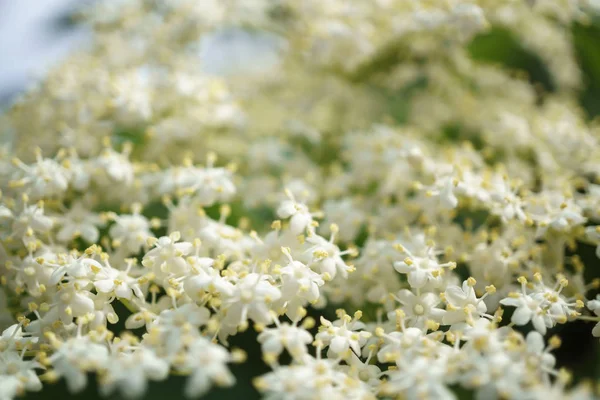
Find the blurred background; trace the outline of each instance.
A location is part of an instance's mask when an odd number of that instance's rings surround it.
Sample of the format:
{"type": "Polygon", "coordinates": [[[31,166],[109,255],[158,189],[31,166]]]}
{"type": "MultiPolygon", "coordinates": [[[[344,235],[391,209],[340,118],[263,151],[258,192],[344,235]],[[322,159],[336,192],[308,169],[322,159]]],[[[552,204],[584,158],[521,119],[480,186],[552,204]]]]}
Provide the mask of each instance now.
{"type": "Polygon", "coordinates": [[[90,41],[91,35],[88,29],[84,26],[72,23],[71,15],[76,5],[81,4],[82,0],[0,0],[0,107],[5,107],[15,95],[40,78],[48,68],[60,61],[73,49],[82,47],[90,41]]]}
{"type": "MultiPolygon", "coordinates": [[[[96,0],[0,0],[0,110],[8,107],[13,99],[30,85],[42,79],[46,71],[59,63],[73,51],[84,48],[91,43],[92,36],[89,27],[74,20],[73,15],[77,9],[92,3],[96,0]]],[[[278,62],[277,51],[283,44],[270,34],[250,33],[240,30],[229,29],[206,37],[203,41],[200,57],[204,60],[204,71],[210,74],[225,75],[242,72],[249,73],[271,67],[278,62]]]]}
{"type": "MultiPolygon", "coordinates": [[[[91,43],[91,32],[85,25],[77,24],[72,17],[75,8],[94,0],[0,0],[0,110],[9,106],[18,94],[43,77],[45,71],[61,62],[72,51],[84,48],[91,43]]],[[[276,49],[278,44],[268,37],[248,36],[240,32],[227,32],[213,35],[205,40],[201,57],[210,60],[206,67],[209,73],[228,74],[232,65],[236,66],[245,65],[248,69],[264,68],[277,62],[276,49]],[[267,64],[247,63],[251,59],[260,59],[267,64]]],[[[470,47],[473,57],[488,62],[501,64],[515,70],[526,71],[530,80],[538,84],[541,90],[553,91],[553,84],[542,62],[533,55],[524,50],[507,32],[494,30],[475,39],[470,47]]],[[[600,377],[600,346],[597,339],[590,335],[593,324],[580,322],[557,327],[556,332],[563,338],[563,346],[557,353],[559,364],[572,370],[578,379],[588,379],[598,381],[600,377]]],[[[581,104],[591,120],[600,116],[600,21],[595,21],[587,26],[576,25],[571,29],[575,39],[576,50],[586,85],[580,94],[581,104]]],[[[249,362],[231,369],[240,382],[236,387],[226,390],[214,390],[207,398],[253,399],[258,397],[251,384],[252,377],[263,373],[268,369],[260,360],[260,349],[256,345],[255,334],[249,331],[233,339],[233,345],[249,351],[249,362]]],[[[27,393],[26,399],[52,399],[56,398],[91,399],[99,398],[95,385],[88,386],[84,393],[74,396],[68,395],[63,383],[46,386],[41,393],[27,393]]],[[[146,399],[159,399],[169,396],[181,398],[184,378],[172,376],[167,383],[153,383],[146,399]]],[[[600,265],[592,247],[582,245],[577,251],[586,264],[597,266],[585,272],[591,275],[586,281],[600,277],[600,265]]],[[[470,398],[470,393],[460,393],[460,398],[470,398]]],[[[116,331],[124,328],[117,325],[116,331]]]]}

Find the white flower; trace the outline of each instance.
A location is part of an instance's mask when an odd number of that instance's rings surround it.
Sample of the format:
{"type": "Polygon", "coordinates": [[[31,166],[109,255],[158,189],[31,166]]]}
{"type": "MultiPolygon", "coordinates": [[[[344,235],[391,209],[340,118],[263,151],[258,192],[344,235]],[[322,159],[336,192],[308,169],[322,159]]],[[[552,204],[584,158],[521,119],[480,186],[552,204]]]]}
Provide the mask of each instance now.
{"type": "Polygon", "coordinates": [[[452,15],[458,27],[459,32],[462,36],[469,37],[477,33],[482,31],[490,25],[486,18],[484,10],[479,5],[465,3],[461,3],[452,8],[452,15]]]}
{"type": "Polygon", "coordinates": [[[193,303],[188,303],[173,309],[163,310],[155,321],[155,324],[168,328],[182,327],[186,324],[190,324],[192,326],[197,328],[207,323],[211,313],[205,307],[200,307],[193,303]]]}
{"type": "Polygon", "coordinates": [[[527,362],[529,366],[541,371],[546,377],[548,383],[549,381],[547,373],[552,373],[556,363],[555,357],[550,353],[551,347],[546,347],[544,343],[544,338],[537,330],[527,333],[526,340],[527,362]]]}
{"type": "Polygon", "coordinates": [[[409,398],[431,398],[449,400],[457,399],[454,393],[450,390],[445,382],[446,366],[442,360],[432,360],[427,357],[418,357],[403,367],[389,373],[389,380],[383,385],[382,392],[390,395],[403,393],[409,398]]]}
{"type": "Polygon", "coordinates": [[[355,249],[350,249],[341,251],[338,246],[333,243],[334,239],[334,233],[329,240],[328,240],[316,234],[313,234],[305,240],[311,246],[305,251],[312,255],[311,267],[317,268],[325,280],[332,280],[338,273],[344,278],[348,277],[348,273],[354,270],[352,266],[345,263],[342,257],[347,254],[352,254],[356,255],[355,249]]]}
{"type": "Polygon", "coordinates": [[[424,353],[427,348],[431,346],[431,341],[427,339],[421,329],[412,327],[408,327],[399,331],[395,331],[385,334],[380,334],[376,336],[382,335],[386,343],[377,353],[377,359],[382,363],[388,363],[392,362],[398,365],[410,365],[413,359],[424,353]]]}
{"type": "Polygon", "coordinates": [[[346,374],[337,368],[337,361],[306,356],[300,364],[295,364],[275,368],[274,371],[259,377],[255,382],[256,387],[265,394],[266,399],[299,399],[322,398],[330,398],[374,399],[373,395],[365,383],[346,374]]]}
{"type": "Polygon", "coordinates": [[[65,162],[68,163],[68,167],[67,171],[71,186],[76,190],[82,192],[89,187],[91,176],[90,170],[91,164],[89,160],[83,160],[78,157],[76,153],[72,151],[70,155],[66,158],[65,162]]]}
{"type": "Polygon", "coordinates": [[[138,68],[125,70],[116,76],[111,82],[111,103],[119,112],[118,117],[126,124],[134,123],[144,121],[150,118],[152,114],[152,110],[151,83],[149,70],[145,68],[142,67],[138,68]]]}
{"type": "Polygon", "coordinates": [[[163,380],[167,378],[169,371],[169,365],[167,361],[159,357],[150,349],[143,346],[139,346],[133,350],[121,349],[121,342],[113,348],[113,354],[110,355],[105,365],[104,372],[101,376],[100,383],[100,390],[102,394],[106,396],[112,394],[116,388],[127,398],[138,398],[146,392],[148,380],[163,380]]]}
{"type": "Polygon", "coordinates": [[[170,358],[175,356],[178,352],[182,351],[186,338],[187,334],[195,332],[201,327],[208,323],[210,317],[210,313],[205,307],[200,307],[193,303],[189,303],[178,307],[164,310],[148,325],[148,330],[152,335],[148,337],[150,343],[157,348],[160,353],[165,355],[170,358]],[[159,338],[153,341],[153,337],[159,338]]]}
{"type": "Polygon", "coordinates": [[[15,176],[18,186],[25,186],[25,192],[34,200],[59,196],[63,194],[68,187],[69,182],[67,169],[53,159],[45,159],[41,157],[41,152],[36,154],[37,162],[31,165],[27,165],[15,158],[15,162],[19,169],[15,176]]]}
{"type": "Polygon", "coordinates": [[[312,227],[313,216],[305,204],[296,201],[291,191],[287,190],[286,193],[289,199],[282,202],[277,210],[277,215],[281,218],[285,219],[290,218],[290,228],[291,232],[297,235],[305,232],[308,228],[312,227]]]}
{"type": "Polygon", "coordinates": [[[104,293],[99,293],[97,294],[92,294],[91,297],[94,302],[94,306],[93,319],[91,315],[86,315],[87,319],[92,319],[88,326],[93,329],[101,329],[106,327],[108,323],[113,324],[117,323],[119,321],[119,317],[112,306],[112,302],[115,297],[104,293]]]}
{"type": "Polygon", "coordinates": [[[218,203],[222,203],[230,200],[236,192],[236,190],[231,177],[231,172],[223,168],[205,168],[202,172],[195,180],[194,184],[191,188],[195,191],[194,197],[204,206],[209,206],[218,203]]]}
{"type": "Polygon", "coordinates": [[[128,186],[133,183],[134,175],[134,171],[133,166],[128,159],[130,148],[125,148],[123,153],[119,153],[110,148],[105,148],[99,156],[94,161],[95,173],[94,178],[98,181],[101,186],[109,187],[115,183],[119,183],[128,186]]]}
{"type": "Polygon", "coordinates": [[[525,204],[521,197],[517,194],[518,188],[512,188],[506,177],[497,174],[486,184],[492,187],[488,189],[492,206],[491,211],[492,213],[499,216],[505,221],[515,219],[522,221],[526,220],[527,216],[524,210],[525,204]]]}
{"type": "Polygon", "coordinates": [[[93,277],[93,283],[98,292],[108,294],[113,294],[118,298],[131,299],[133,293],[139,298],[143,298],[143,294],[138,280],[133,277],[129,274],[133,264],[130,263],[127,269],[123,271],[115,269],[108,265],[103,266],[93,277]]]}
{"type": "Polygon", "coordinates": [[[233,294],[234,289],[234,285],[221,276],[220,271],[213,267],[214,263],[214,259],[206,257],[201,257],[192,256],[187,258],[187,260],[191,267],[191,271],[189,275],[183,282],[183,289],[187,295],[196,300],[201,301],[207,293],[214,293],[229,296],[233,294]]]}
{"type": "Polygon", "coordinates": [[[124,249],[129,254],[137,254],[146,243],[148,239],[153,236],[150,230],[150,224],[147,218],[137,213],[132,214],[120,214],[114,216],[114,225],[111,226],[109,230],[109,235],[113,240],[113,246],[124,249]]]}
{"type": "Polygon", "coordinates": [[[447,308],[442,320],[443,324],[452,325],[464,322],[471,324],[476,320],[483,316],[487,316],[487,307],[483,300],[487,293],[478,299],[473,287],[475,283],[472,278],[463,282],[462,287],[452,285],[448,286],[444,294],[444,298],[447,304],[447,308]]]}
{"type": "Polygon", "coordinates": [[[42,388],[42,384],[35,371],[36,368],[43,368],[40,364],[33,360],[24,360],[23,355],[11,349],[0,352],[0,398],[10,400],[20,395],[25,391],[40,391],[42,388]]]}
{"type": "Polygon", "coordinates": [[[317,381],[315,372],[309,367],[302,365],[291,365],[277,368],[270,372],[258,378],[255,383],[260,392],[265,392],[265,399],[308,399],[314,396],[318,396],[318,390],[316,386],[317,381]]]}
{"type": "Polygon", "coordinates": [[[414,245],[412,250],[401,245],[401,251],[409,256],[402,261],[398,261],[394,262],[394,267],[397,272],[407,275],[409,285],[413,288],[423,288],[428,282],[438,280],[443,272],[443,268],[447,268],[452,269],[456,267],[456,263],[453,262],[441,263],[437,260],[437,253],[433,245],[425,243],[425,239],[424,235],[420,234],[415,236],[413,241],[414,245]]]}
{"type": "Polygon", "coordinates": [[[446,176],[441,176],[436,178],[435,184],[427,188],[421,185],[417,185],[419,189],[426,189],[425,194],[426,198],[436,199],[440,207],[446,209],[452,209],[456,208],[458,204],[458,200],[453,192],[457,189],[458,181],[453,175],[448,175],[446,176]]]}
{"type": "Polygon", "coordinates": [[[543,305],[546,301],[545,299],[527,294],[525,288],[525,282],[522,285],[522,291],[519,293],[509,293],[509,297],[501,300],[500,303],[504,305],[516,307],[511,319],[516,325],[524,325],[531,321],[535,329],[542,334],[546,333],[547,328],[554,326],[553,322],[545,309],[544,311],[543,305]]]}
{"type": "Polygon", "coordinates": [[[168,236],[164,236],[158,239],[154,244],[154,248],[147,252],[142,260],[142,264],[147,267],[152,269],[155,274],[160,277],[165,277],[173,274],[178,276],[188,271],[190,267],[183,256],[190,254],[193,248],[192,243],[186,242],[177,243],[180,237],[179,233],[175,232],[168,236]]]}
{"type": "Polygon", "coordinates": [[[316,302],[320,296],[319,287],[323,285],[324,281],[320,275],[313,271],[304,264],[299,261],[295,261],[291,256],[289,247],[282,250],[288,259],[289,263],[280,270],[282,283],[281,289],[282,295],[282,301],[287,301],[288,312],[288,316],[294,320],[296,316],[294,314],[298,307],[304,306],[306,302],[316,302]]]}
{"type": "Polygon", "coordinates": [[[109,353],[106,346],[93,342],[88,336],[76,336],[58,344],[57,350],[49,359],[54,370],[60,377],[64,377],[68,388],[71,393],[75,393],[84,389],[87,383],[87,379],[86,372],[98,371],[105,368],[106,364],[109,359],[109,353]]]}
{"type": "Polygon", "coordinates": [[[523,325],[531,321],[535,329],[543,335],[546,333],[547,328],[553,328],[557,322],[563,323],[567,322],[568,318],[575,315],[573,308],[583,307],[583,303],[579,302],[568,303],[566,299],[562,296],[561,291],[568,283],[564,278],[559,280],[554,288],[547,288],[542,281],[540,273],[534,275],[535,282],[532,294],[527,294],[527,281],[523,276],[518,279],[521,285],[521,292],[515,292],[509,293],[508,297],[499,302],[502,304],[516,307],[511,320],[517,325],[523,325]]]}
{"type": "Polygon", "coordinates": [[[516,293],[515,297],[506,298],[500,301],[501,304],[516,307],[511,320],[513,322],[517,325],[525,325],[531,320],[535,329],[542,334],[546,334],[546,328],[554,325],[541,306],[544,301],[537,300],[528,294],[516,293]]]}
{"type": "Polygon", "coordinates": [[[15,281],[20,285],[25,285],[30,295],[34,297],[41,297],[48,289],[52,287],[51,280],[52,274],[56,268],[53,266],[57,261],[57,255],[47,249],[42,249],[32,256],[27,256],[22,262],[16,274],[15,281]]]}
{"type": "Polygon", "coordinates": [[[169,357],[174,357],[182,348],[185,345],[186,335],[191,332],[195,332],[201,327],[208,323],[210,316],[209,310],[203,307],[200,307],[193,303],[188,303],[175,308],[163,310],[148,326],[148,331],[156,335],[160,338],[158,342],[151,341],[152,345],[163,348],[159,351],[169,357]]]}
{"type": "Polygon", "coordinates": [[[15,348],[17,345],[22,346],[30,343],[34,344],[38,342],[39,338],[33,336],[29,333],[25,333],[22,329],[20,324],[14,324],[4,330],[0,336],[0,343],[2,347],[9,348],[15,348]]]}
{"type": "Polygon", "coordinates": [[[98,226],[102,226],[104,222],[100,216],[94,213],[81,202],[75,202],[65,214],[57,218],[57,224],[61,227],[56,236],[59,241],[63,242],[67,242],[79,236],[88,243],[93,244],[97,242],[99,238],[98,226]]]}
{"type": "Polygon", "coordinates": [[[51,230],[54,225],[54,221],[49,217],[44,214],[44,210],[43,203],[29,206],[25,205],[21,214],[13,217],[12,230],[11,234],[21,239],[26,246],[30,243],[35,242],[35,233],[46,234],[51,230]]]}
{"type": "MultiPolygon", "coordinates": [[[[467,352],[482,353],[480,352],[493,353],[504,353],[505,347],[505,342],[506,330],[498,329],[496,325],[491,321],[484,318],[480,318],[464,329],[462,338],[468,342],[463,349],[467,352]]],[[[510,359],[506,361],[510,364],[510,359]]],[[[478,370],[477,365],[474,369],[478,370]]],[[[498,358],[494,361],[500,361],[498,358]]],[[[480,370],[474,373],[482,372],[480,370]]],[[[475,365],[478,362],[474,361],[475,365]]]]}
{"type": "MultiPolygon", "coordinates": [[[[338,236],[340,241],[348,242],[356,238],[362,226],[366,220],[366,216],[360,206],[356,204],[356,202],[349,198],[335,201],[331,200],[327,202],[323,205],[323,210],[326,218],[321,225],[326,228],[330,227],[333,222],[339,225],[339,232],[338,236]]],[[[327,230],[323,230],[323,234],[328,234],[327,230]]]]}
{"type": "Polygon", "coordinates": [[[171,194],[179,191],[183,191],[192,197],[197,205],[206,207],[218,203],[223,203],[229,201],[237,191],[233,183],[231,171],[224,168],[218,168],[212,167],[213,160],[209,160],[209,167],[205,168],[200,168],[191,166],[172,168],[167,170],[161,174],[157,183],[158,187],[158,193],[163,194],[171,194]]]}
{"type": "Polygon", "coordinates": [[[236,282],[234,292],[224,300],[224,305],[227,312],[224,318],[224,323],[235,326],[246,324],[248,317],[257,323],[268,324],[271,322],[270,305],[281,297],[281,293],[279,289],[270,282],[269,276],[255,273],[250,273],[236,282]]]}
{"type": "Polygon", "coordinates": [[[70,278],[81,280],[87,280],[91,278],[93,270],[98,270],[102,269],[102,265],[96,260],[87,257],[87,253],[77,258],[73,255],[59,256],[56,263],[49,261],[45,261],[44,263],[55,268],[50,277],[50,284],[58,284],[66,275],[70,278]]]}
{"type": "MultiPolygon", "coordinates": [[[[406,316],[405,320],[410,326],[414,326],[421,329],[426,327],[428,321],[441,322],[443,316],[445,315],[445,311],[437,307],[441,302],[440,298],[435,294],[430,292],[426,292],[416,296],[411,290],[403,289],[396,294],[395,298],[402,305],[402,309],[406,316]]],[[[388,312],[388,317],[391,321],[395,319],[395,311],[388,312]]]]}
{"type": "Polygon", "coordinates": [[[151,291],[151,302],[147,303],[142,299],[133,298],[132,302],[139,311],[130,315],[125,322],[126,329],[137,329],[145,325],[147,326],[152,324],[159,314],[163,311],[172,307],[172,299],[168,296],[163,296],[157,301],[157,295],[158,287],[151,291]]]}
{"type": "MultiPolygon", "coordinates": [[[[587,302],[587,308],[591,310],[595,315],[600,317],[600,294],[595,300],[591,300],[587,302]]],[[[593,336],[598,337],[600,337],[600,322],[598,322],[594,327],[592,331],[593,336]]]]}
{"type": "Polygon", "coordinates": [[[168,232],[178,231],[182,233],[182,237],[186,240],[192,240],[196,238],[201,230],[207,225],[209,219],[206,215],[205,211],[196,199],[189,196],[181,197],[176,205],[166,199],[165,204],[169,210],[168,227],[168,232]]]}
{"type": "Polygon", "coordinates": [[[274,317],[275,327],[271,328],[265,328],[258,336],[258,341],[261,345],[263,353],[278,356],[286,349],[295,359],[307,353],[307,345],[313,341],[313,336],[304,328],[297,326],[298,320],[291,324],[287,322],[281,323],[274,317]]]}
{"type": "Polygon", "coordinates": [[[371,388],[379,388],[380,384],[380,378],[382,375],[381,369],[376,365],[370,363],[372,351],[364,362],[357,356],[353,353],[344,361],[349,364],[346,366],[340,366],[340,369],[350,376],[368,384],[371,388]]]}
{"type": "Polygon", "coordinates": [[[165,170],[156,175],[156,190],[159,195],[174,194],[185,189],[187,189],[193,186],[197,183],[198,179],[203,173],[203,169],[190,166],[186,167],[173,167],[165,170]]]}
{"type": "Polygon", "coordinates": [[[198,237],[202,240],[204,247],[209,248],[216,254],[223,254],[228,257],[240,258],[250,243],[247,236],[240,230],[224,223],[224,222],[207,219],[206,224],[198,233],[198,237]]]}
{"type": "Polygon", "coordinates": [[[211,385],[213,383],[219,386],[230,386],[235,383],[235,379],[229,370],[226,364],[232,361],[231,354],[221,346],[213,343],[203,337],[198,337],[188,346],[183,363],[177,366],[178,369],[190,373],[184,390],[187,397],[196,397],[207,392],[211,385]]]}
{"type": "Polygon", "coordinates": [[[363,330],[366,325],[347,315],[343,315],[341,319],[331,322],[321,316],[321,325],[315,339],[322,341],[323,344],[329,347],[330,352],[335,355],[341,355],[350,348],[356,354],[361,354],[361,349],[365,344],[367,339],[371,337],[371,333],[363,330]]]}
{"type": "Polygon", "coordinates": [[[595,225],[597,226],[590,226],[586,227],[585,231],[586,237],[593,241],[597,245],[596,248],[596,255],[599,259],[600,257],[600,225],[595,225]]]}
{"type": "Polygon", "coordinates": [[[82,317],[94,312],[95,308],[91,293],[89,291],[78,289],[77,284],[65,284],[54,296],[55,305],[46,316],[51,315],[61,320],[63,324],[67,325],[71,323],[73,318],[82,317]]]}
{"type": "Polygon", "coordinates": [[[538,224],[537,236],[543,236],[549,228],[558,232],[567,232],[574,227],[585,223],[587,219],[583,215],[581,208],[576,204],[572,198],[566,197],[560,193],[547,191],[536,197],[532,197],[528,199],[527,208],[528,215],[538,224]]]}

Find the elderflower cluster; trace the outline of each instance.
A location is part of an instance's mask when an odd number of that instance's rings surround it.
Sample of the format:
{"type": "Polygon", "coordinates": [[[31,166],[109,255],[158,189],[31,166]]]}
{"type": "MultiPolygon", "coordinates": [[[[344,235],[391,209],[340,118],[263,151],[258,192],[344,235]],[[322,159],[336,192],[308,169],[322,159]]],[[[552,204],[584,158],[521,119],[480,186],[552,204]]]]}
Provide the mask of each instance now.
{"type": "Polygon", "coordinates": [[[599,322],[589,333],[600,337],[600,280],[586,278],[589,268],[576,251],[591,245],[600,259],[600,130],[576,104],[583,81],[569,30],[572,24],[588,23],[600,9],[598,1],[430,0],[426,1],[262,0],[172,0],[100,0],[80,13],[95,33],[93,46],[72,56],[14,103],[2,117],[0,163],[0,399],[9,400],[62,379],[73,394],[82,391],[94,375],[101,394],[140,398],[151,381],[164,381],[172,374],[187,376],[183,394],[192,398],[237,383],[230,364],[248,362],[245,351],[229,344],[234,336],[252,331],[269,372],[253,379],[256,389],[267,399],[457,399],[456,388],[473,392],[479,399],[594,399],[591,388],[572,384],[571,374],[559,366],[553,352],[562,345],[553,328],[579,320],[599,322]],[[524,76],[471,57],[468,43],[492,29],[506,30],[545,65],[556,90],[542,93],[524,76]],[[275,43],[275,65],[210,74],[202,44],[212,37],[242,35],[275,43]],[[389,92],[401,92],[407,106],[403,118],[389,116],[389,92]]]}

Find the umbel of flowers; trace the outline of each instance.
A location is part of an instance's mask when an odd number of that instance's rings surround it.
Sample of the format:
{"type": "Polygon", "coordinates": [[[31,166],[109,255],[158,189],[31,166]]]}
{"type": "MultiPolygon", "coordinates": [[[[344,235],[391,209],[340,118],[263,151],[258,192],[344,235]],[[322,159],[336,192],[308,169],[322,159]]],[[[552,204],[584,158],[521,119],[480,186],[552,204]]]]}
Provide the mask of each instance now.
{"type": "MultiPolygon", "coordinates": [[[[266,399],[454,399],[456,387],[472,391],[481,399],[593,399],[592,388],[572,385],[570,372],[557,368],[553,352],[562,342],[547,332],[558,325],[584,319],[600,322],[600,300],[592,297],[600,282],[584,280],[585,264],[573,251],[583,243],[600,246],[600,130],[586,119],[575,99],[582,82],[569,30],[571,23],[587,23],[598,9],[597,1],[327,0],[173,0],[100,1],[82,14],[95,31],[92,45],[53,70],[10,108],[2,118],[3,149],[0,161],[0,296],[0,399],[8,400],[63,378],[72,393],[83,391],[92,372],[103,395],[143,396],[149,381],[163,381],[171,374],[188,375],[184,391],[189,398],[205,394],[214,386],[235,385],[230,363],[245,363],[245,350],[231,347],[229,338],[253,329],[270,371],[253,382],[266,399]],[[543,93],[519,74],[471,58],[466,46],[474,37],[494,27],[507,30],[545,64],[556,90],[543,93]],[[207,73],[201,43],[232,31],[255,40],[256,31],[275,49],[268,67],[232,69],[218,76],[207,73]],[[389,91],[404,93],[405,116],[390,118],[389,91]],[[337,310],[315,320],[313,310],[337,310]],[[116,335],[114,327],[120,319],[127,331],[116,335]],[[448,126],[459,133],[448,140],[448,126]]],[[[589,334],[600,336],[599,324],[589,334]]]]}

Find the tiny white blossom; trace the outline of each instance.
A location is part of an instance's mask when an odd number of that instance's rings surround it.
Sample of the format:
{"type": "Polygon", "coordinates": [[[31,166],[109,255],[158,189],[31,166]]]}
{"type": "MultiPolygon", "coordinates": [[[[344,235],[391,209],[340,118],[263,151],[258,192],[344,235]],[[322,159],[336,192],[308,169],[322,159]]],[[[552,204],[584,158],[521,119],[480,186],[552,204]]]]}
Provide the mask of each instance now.
{"type": "Polygon", "coordinates": [[[308,352],[307,345],[313,341],[313,336],[305,329],[297,325],[298,320],[292,324],[285,322],[281,323],[274,317],[275,327],[271,328],[265,328],[258,336],[258,342],[261,343],[261,348],[265,354],[271,354],[278,356],[286,349],[295,358],[300,357],[308,352]]]}
{"type": "MultiPolygon", "coordinates": [[[[434,293],[428,292],[417,295],[406,289],[402,289],[394,296],[401,305],[406,315],[405,321],[411,326],[422,328],[426,327],[428,321],[441,322],[442,318],[445,314],[445,311],[436,307],[441,303],[441,299],[434,293]]],[[[388,312],[388,318],[392,321],[395,317],[395,311],[388,312]]]]}
{"type": "Polygon", "coordinates": [[[93,342],[89,337],[83,336],[76,336],[58,344],[58,349],[49,359],[54,370],[60,377],[64,377],[68,388],[71,393],[75,393],[84,389],[87,383],[87,379],[86,372],[98,370],[106,366],[109,356],[108,348],[104,345],[93,342]]]}
{"type": "Polygon", "coordinates": [[[14,177],[19,186],[25,186],[27,194],[34,200],[59,196],[63,194],[67,189],[69,184],[68,171],[57,160],[42,158],[41,153],[36,153],[36,161],[33,165],[28,165],[17,159],[14,161],[19,169],[14,177]]]}
{"type": "Polygon", "coordinates": [[[394,267],[397,272],[407,275],[409,284],[413,288],[423,288],[428,282],[437,281],[443,272],[443,268],[448,268],[452,269],[456,267],[456,263],[452,262],[440,263],[437,258],[438,253],[432,245],[426,243],[424,235],[420,234],[414,238],[412,249],[402,246],[401,251],[409,256],[402,261],[398,261],[394,262],[394,267]]]}
{"type": "Polygon", "coordinates": [[[60,227],[56,237],[60,242],[67,242],[79,236],[88,243],[93,244],[97,242],[99,238],[99,232],[98,227],[104,224],[103,219],[98,215],[90,210],[79,201],[71,206],[68,212],[57,218],[57,223],[60,227]]]}
{"type": "Polygon", "coordinates": [[[138,398],[146,392],[148,380],[163,380],[167,378],[169,371],[169,365],[167,361],[159,357],[150,349],[143,346],[139,346],[131,350],[121,349],[126,342],[121,342],[113,347],[113,352],[109,357],[105,365],[100,381],[100,390],[103,395],[110,395],[116,388],[127,398],[138,398]]]}
{"type": "Polygon", "coordinates": [[[483,300],[484,297],[478,298],[473,287],[472,281],[466,280],[461,287],[455,286],[448,286],[444,293],[444,297],[447,304],[447,308],[442,320],[443,323],[452,325],[465,322],[469,324],[483,316],[487,316],[487,307],[483,300]]]}
{"type": "Polygon", "coordinates": [[[221,346],[217,345],[202,337],[197,337],[188,347],[188,352],[183,363],[178,368],[184,371],[190,371],[190,376],[186,383],[185,389],[185,394],[190,397],[195,397],[206,393],[209,389],[212,383],[221,386],[231,386],[235,383],[235,379],[225,364],[232,361],[231,354],[221,346]]]}
{"type": "Polygon", "coordinates": [[[320,329],[315,338],[322,341],[324,345],[329,346],[329,350],[334,354],[341,355],[350,348],[356,354],[360,354],[362,346],[364,346],[367,339],[371,337],[371,333],[363,330],[366,326],[359,321],[347,315],[343,315],[341,319],[331,322],[322,317],[320,329]]]}
{"type": "Polygon", "coordinates": [[[154,244],[155,247],[146,253],[142,261],[143,265],[151,269],[158,276],[169,276],[169,274],[179,275],[189,270],[189,266],[184,257],[192,251],[193,247],[192,243],[186,242],[178,242],[180,235],[177,233],[173,233],[169,236],[164,236],[158,239],[154,244]]]}
{"type": "Polygon", "coordinates": [[[109,235],[113,240],[113,245],[121,248],[127,251],[128,254],[135,254],[139,252],[146,243],[148,239],[153,236],[150,230],[150,223],[146,217],[137,213],[132,214],[120,214],[114,216],[114,225],[111,226],[109,230],[109,235]]]}
{"type": "Polygon", "coordinates": [[[277,215],[281,218],[285,219],[290,218],[290,229],[292,233],[297,234],[304,233],[311,225],[313,221],[313,216],[306,205],[300,202],[296,201],[294,195],[289,191],[285,191],[289,199],[282,202],[277,210],[277,215]]]}

